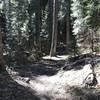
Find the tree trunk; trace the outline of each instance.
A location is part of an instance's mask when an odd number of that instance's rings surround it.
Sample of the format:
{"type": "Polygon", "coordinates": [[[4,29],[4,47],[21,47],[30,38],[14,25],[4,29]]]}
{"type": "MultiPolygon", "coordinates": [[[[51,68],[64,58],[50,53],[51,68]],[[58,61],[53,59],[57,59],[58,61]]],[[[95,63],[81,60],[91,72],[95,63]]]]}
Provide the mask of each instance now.
{"type": "Polygon", "coordinates": [[[4,64],[3,53],[3,49],[2,36],[2,23],[3,25],[2,20],[2,16],[0,14],[0,71],[1,73],[4,69],[4,64]]]}
{"type": "Polygon", "coordinates": [[[58,9],[57,5],[58,7],[58,1],[57,0],[53,0],[53,19],[52,32],[52,38],[51,45],[50,56],[55,56],[56,55],[56,51],[57,41],[57,32],[58,20],[57,19],[58,11],[57,7],[58,9]]]}
{"type": "Polygon", "coordinates": [[[42,17],[41,19],[42,14],[41,1],[42,0],[37,0],[36,3],[36,44],[40,49],[41,51],[41,40],[40,36],[42,23],[42,17]]]}
{"type": "Polygon", "coordinates": [[[29,48],[32,49],[34,45],[34,34],[32,25],[33,23],[32,24],[33,19],[32,21],[32,16],[33,12],[31,10],[31,6],[33,5],[29,4],[29,1],[28,3],[28,30],[29,38],[28,42],[29,44],[29,48]]]}
{"type": "Polygon", "coordinates": [[[53,0],[48,0],[48,13],[49,11],[48,16],[48,25],[49,29],[48,27],[49,34],[49,38],[48,36],[49,40],[49,50],[51,46],[50,43],[51,45],[52,36],[52,32],[53,20],[53,12],[52,14],[53,10],[53,0]]]}
{"type": "Polygon", "coordinates": [[[69,53],[69,48],[71,44],[70,41],[70,28],[71,24],[70,19],[70,0],[66,0],[66,13],[67,11],[66,16],[66,52],[69,53]]]}
{"type": "Polygon", "coordinates": [[[91,48],[92,54],[95,50],[94,49],[94,44],[95,46],[94,41],[94,37],[96,33],[96,29],[94,28],[92,28],[91,31],[91,48]]]}

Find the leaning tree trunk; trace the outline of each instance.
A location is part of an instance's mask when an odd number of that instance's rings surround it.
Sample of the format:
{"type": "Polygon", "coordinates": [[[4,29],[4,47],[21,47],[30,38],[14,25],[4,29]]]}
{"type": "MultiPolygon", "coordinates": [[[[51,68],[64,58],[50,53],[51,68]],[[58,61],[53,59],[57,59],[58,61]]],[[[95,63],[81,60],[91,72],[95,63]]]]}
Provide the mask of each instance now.
{"type": "Polygon", "coordinates": [[[67,11],[66,16],[66,52],[69,53],[69,48],[71,44],[70,41],[70,28],[71,24],[70,17],[70,0],[66,0],[66,13],[67,11]]]}
{"type": "Polygon", "coordinates": [[[3,49],[2,36],[2,23],[3,25],[2,20],[2,16],[0,14],[0,71],[1,73],[4,69],[4,64],[3,53],[3,49]]]}
{"type": "Polygon", "coordinates": [[[58,4],[58,0],[53,0],[53,19],[52,32],[52,38],[51,45],[50,56],[55,56],[56,55],[56,51],[57,41],[57,32],[58,20],[57,22],[58,9],[57,10],[58,6],[57,8],[58,4]]]}

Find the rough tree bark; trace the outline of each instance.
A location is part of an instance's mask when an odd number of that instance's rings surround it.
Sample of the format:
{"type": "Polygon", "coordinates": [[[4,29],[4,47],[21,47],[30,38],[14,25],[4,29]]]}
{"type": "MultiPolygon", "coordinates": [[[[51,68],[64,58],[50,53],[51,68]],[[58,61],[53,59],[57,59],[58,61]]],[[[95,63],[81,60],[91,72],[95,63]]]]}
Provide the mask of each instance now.
{"type": "Polygon", "coordinates": [[[28,11],[27,9],[28,15],[28,21],[29,19],[28,24],[28,30],[29,38],[28,42],[29,44],[29,48],[33,47],[34,43],[34,39],[32,29],[31,25],[32,27],[32,18],[31,5],[28,1],[27,4],[28,2],[28,11]]]}
{"type": "Polygon", "coordinates": [[[41,31],[42,19],[41,17],[42,15],[41,1],[42,2],[41,0],[37,0],[36,3],[36,44],[40,49],[41,51],[41,40],[40,35],[41,31]]]}
{"type": "Polygon", "coordinates": [[[58,12],[58,6],[57,8],[58,4],[58,0],[53,0],[53,19],[52,32],[52,39],[51,43],[50,56],[55,56],[56,55],[56,51],[57,41],[57,30],[58,22],[57,18],[58,12]]]}
{"type": "Polygon", "coordinates": [[[0,15],[0,71],[1,73],[4,69],[4,64],[3,53],[3,49],[2,36],[2,15],[0,15]]]}
{"type": "Polygon", "coordinates": [[[50,46],[52,45],[50,45],[52,38],[52,31],[53,19],[53,12],[52,14],[53,10],[53,0],[48,0],[48,25],[49,37],[48,36],[49,42],[49,49],[50,51],[50,46]]]}
{"type": "Polygon", "coordinates": [[[66,52],[69,53],[69,46],[71,45],[70,42],[70,29],[71,25],[70,18],[70,8],[71,4],[70,6],[70,0],[65,0],[66,2],[66,13],[67,11],[66,16],[66,52]]]}

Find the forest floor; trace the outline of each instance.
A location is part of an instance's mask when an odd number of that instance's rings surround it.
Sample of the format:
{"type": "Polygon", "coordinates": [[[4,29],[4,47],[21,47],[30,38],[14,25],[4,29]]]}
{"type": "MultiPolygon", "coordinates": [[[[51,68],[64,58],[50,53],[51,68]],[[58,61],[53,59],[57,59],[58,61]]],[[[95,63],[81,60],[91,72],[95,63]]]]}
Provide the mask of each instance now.
{"type": "Polygon", "coordinates": [[[76,66],[74,66],[75,68],[64,70],[62,70],[62,66],[64,66],[64,59],[62,60],[57,59],[55,60],[47,60],[45,59],[41,61],[33,63],[32,65],[28,65],[16,66],[12,69],[11,68],[7,68],[7,72],[3,73],[0,74],[0,100],[100,100],[100,67],[98,67],[99,65],[95,67],[95,71],[97,76],[98,83],[96,87],[90,88],[85,88],[83,82],[83,80],[90,71],[91,73],[91,70],[89,68],[89,64],[82,66],[79,70],[79,67],[77,70],[76,66]]]}

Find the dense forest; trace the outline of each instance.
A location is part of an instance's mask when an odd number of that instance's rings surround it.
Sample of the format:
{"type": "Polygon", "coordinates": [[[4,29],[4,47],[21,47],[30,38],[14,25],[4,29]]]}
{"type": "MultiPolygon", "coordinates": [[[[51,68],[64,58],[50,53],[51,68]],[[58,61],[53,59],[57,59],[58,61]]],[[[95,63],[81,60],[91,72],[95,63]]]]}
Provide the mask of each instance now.
{"type": "Polygon", "coordinates": [[[2,40],[1,38],[3,45],[3,53],[7,61],[8,59],[11,60],[7,62],[27,63],[29,61],[33,61],[35,58],[38,59],[42,56],[47,55],[54,56],[58,54],[63,55],[65,54],[78,55],[82,53],[99,52],[100,50],[100,43],[99,45],[100,39],[99,40],[100,33],[100,1],[98,0],[90,0],[92,1],[87,0],[83,1],[79,0],[42,0],[44,1],[39,0],[35,1],[36,0],[1,0],[0,6],[1,6],[0,10],[1,30],[2,40]],[[19,60],[19,56],[20,54],[20,58],[19,60]]]}
{"type": "MultiPolygon", "coordinates": [[[[91,83],[88,77],[88,81],[84,82],[89,88],[97,84],[97,79],[94,83],[94,77],[96,77],[96,73],[94,70],[94,66],[98,66],[96,69],[98,74],[100,72],[99,68],[100,67],[100,0],[0,0],[0,77],[3,77],[0,81],[5,80],[3,83],[8,82],[7,79],[8,80],[5,75],[2,74],[7,73],[7,76],[9,76],[9,81],[14,81],[15,83],[14,79],[17,80],[15,76],[19,76],[20,77],[22,74],[23,80],[26,82],[24,85],[20,84],[24,87],[28,87],[25,84],[29,84],[29,81],[31,85],[31,80],[35,80],[34,79],[30,77],[39,77],[43,75],[52,76],[57,74],[58,72],[62,76],[70,70],[71,71],[72,69],[77,70],[77,74],[78,72],[78,68],[82,70],[83,66],[90,64],[92,68],[91,67],[93,78],[91,83]],[[28,70],[30,69],[31,74],[28,76],[26,75],[28,70]],[[62,56],[67,58],[66,59],[59,59],[62,57],[62,56]],[[26,77],[21,73],[23,73],[29,78],[24,78],[26,77]],[[56,59],[52,59],[54,56],[56,59]],[[61,60],[58,61],[57,59],[61,60]]],[[[62,96],[62,99],[58,97],[58,99],[56,97],[54,93],[54,97],[48,94],[44,97],[40,96],[39,99],[34,95],[27,92],[27,93],[22,92],[24,93],[21,95],[26,95],[28,94],[29,98],[28,97],[24,98],[21,98],[24,96],[18,96],[20,97],[16,99],[11,96],[11,99],[8,95],[8,99],[4,97],[5,92],[3,90],[3,95],[4,96],[0,95],[0,100],[99,100],[97,97],[94,99],[86,99],[86,97],[82,99],[67,99],[62,96]]],[[[79,92],[81,91],[78,87],[78,91],[75,86],[72,88],[76,89],[80,94],[84,95],[83,94],[79,92]]],[[[19,86],[18,82],[13,84],[15,85],[13,86],[18,85],[19,86]]],[[[23,89],[20,91],[27,91],[29,90],[23,89]]],[[[89,94],[89,90],[83,90],[85,91],[83,92],[88,91],[89,94]]],[[[84,74],[86,74],[87,69],[84,74]]],[[[87,74],[90,75],[90,72],[87,74]]],[[[1,95],[2,91],[0,90],[1,95]]],[[[7,84],[5,87],[7,88],[7,84]]],[[[70,90],[72,89],[70,86],[70,90]]],[[[9,91],[8,89],[7,94],[9,91]]],[[[78,75],[81,76],[81,74],[78,75]]],[[[43,82],[42,78],[41,79],[43,82]]]]}

